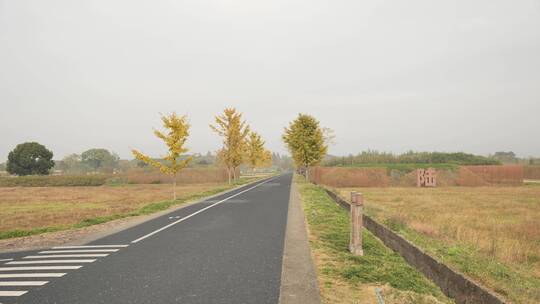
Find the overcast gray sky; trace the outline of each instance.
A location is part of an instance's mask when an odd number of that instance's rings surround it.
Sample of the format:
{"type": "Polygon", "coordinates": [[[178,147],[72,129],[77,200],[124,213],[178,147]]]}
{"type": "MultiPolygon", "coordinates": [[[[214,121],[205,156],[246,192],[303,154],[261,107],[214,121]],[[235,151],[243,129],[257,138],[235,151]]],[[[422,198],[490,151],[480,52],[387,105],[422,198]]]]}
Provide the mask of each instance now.
{"type": "Polygon", "coordinates": [[[164,153],[164,147],[152,134],[152,127],[160,127],[159,114],[174,111],[189,115],[192,125],[189,147],[196,152],[216,151],[221,142],[208,126],[213,116],[227,107],[238,107],[253,128],[261,133],[271,150],[285,152],[280,136],[284,126],[300,112],[312,114],[325,126],[335,130],[337,143],[330,148],[331,154],[347,154],[369,149],[397,152],[416,150],[461,151],[484,154],[510,149],[522,156],[540,155],[540,0],[456,0],[452,1],[418,0],[357,1],[285,0],[260,1],[250,0],[127,1],[21,0],[0,0],[0,163],[17,143],[37,140],[53,150],[56,159],[94,147],[109,148],[124,157],[130,157],[129,148],[135,147],[156,157],[164,153]]]}

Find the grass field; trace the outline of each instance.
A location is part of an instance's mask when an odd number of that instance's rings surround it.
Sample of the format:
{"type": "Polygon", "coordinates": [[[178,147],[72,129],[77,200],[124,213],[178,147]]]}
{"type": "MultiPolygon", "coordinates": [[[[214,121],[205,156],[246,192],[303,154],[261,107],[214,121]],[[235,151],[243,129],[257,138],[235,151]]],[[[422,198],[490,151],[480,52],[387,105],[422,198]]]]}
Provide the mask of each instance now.
{"type": "Polygon", "coordinates": [[[515,187],[445,187],[430,189],[408,188],[379,188],[339,189],[341,195],[347,199],[351,190],[363,193],[367,213],[446,263],[468,275],[516,303],[540,303],[540,184],[515,187]]]}
{"type": "Polygon", "coordinates": [[[438,288],[405,262],[403,258],[386,247],[368,231],[364,231],[364,256],[360,257],[351,255],[348,250],[350,227],[349,214],[330,199],[322,188],[306,182],[301,178],[295,177],[299,189],[309,228],[310,238],[310,244],[316,265],[321,292],[324,303],[376,303],[375,288],[381,288],[385,299],[385,303],[394,304],[451,303],[441,292],[438,288]]]}
{"type": "MultiPolygon", "coordinates": [[[[235,186],[224,184],[207,184],[197,184],[181,185],[177,187],[177,201],[171,200],[172,194],[171,185],[130,185],[86,187],[0,187],[0,239],[24,236],[92,225],[128,216],[147,214],[166,209],[174,205],[179,204],[223,191],[235,186]]],[[[237,184],[245,183],[254,179],[241,179],[237,184]]]]}

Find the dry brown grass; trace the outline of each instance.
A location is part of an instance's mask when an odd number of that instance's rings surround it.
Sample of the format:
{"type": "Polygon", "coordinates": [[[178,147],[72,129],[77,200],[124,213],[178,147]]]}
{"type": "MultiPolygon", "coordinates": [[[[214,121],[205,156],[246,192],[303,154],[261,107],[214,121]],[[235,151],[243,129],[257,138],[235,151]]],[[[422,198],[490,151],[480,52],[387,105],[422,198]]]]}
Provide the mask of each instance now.
{"type": "MultiPolygon", "coordinates": [[[[172,189],[170,185],[127,185],[125,186],[73,187],[27,187],[0,188],[0,231],[24,230],[56,226],[69,226],[80,222],[85,219],[120,214],[125,214],[138,209],[149,203],[172,199],[172,189]]],[[[177,187],[177,192],[180,199],[199,193],[213,189],[224,184],[190,184],[177,187]]]]}
{"type": "Polygon", "coordinates": [[[524,177],[525,179],[536,180],[540,180],[540,166],[538,165],[533,165],[529,166],[524,166],[524,177]]]}
{"type": "Polygon", "coordinates": [[[407,238],[493,289],[517,303],[536,303],[540,296],[540,186],[510,186],[506,187],[474,187],[408,188],[372,188],[340,189],[340,194],[344,197],[349,196],[351,190],[363,193],[366,207],[366,212],[382,222],[403,232],[407,238]]]}
{"type": "MultiPolygon", "coordinates": [[[[448,242],[460,242],[472,245],[479,248],[481,252],[505,262],[520,264],[539,257],[540,253],[540,187],[523,186],[525,187],[478,187],[474,188],[460,187],[437,188],[433,189],[403,188],[370,188],[354,189],[364,194],[367,207],[379,218],[398,220],[414,230],[423,234],[448,242]]],[[[540,274],[540,264],[536,262],[536,271],[540,274]]],[[[344,196],[352,189],[341,191],[344,196]]]]}
{"type": "MultiPolygon", "coordinates": [[[[220,183],[228,181],[228,174],[225,168],[217,167],[210,167],[208,168],[186,168],[180,171],[177,176],[176,179],[178,183],[188,184],[203,183],[220,183]]],[[[172,176],[160,172],[159,170],[150,168],[144,169],[133,169],[125,174],[118,176],[118,178],[124,178],[128,183],[137,184],[159,184],[172,183],[172,176]]],[[[240,172],[238,168],[237,170],[236,175],[239,176],[240,172]]]]}

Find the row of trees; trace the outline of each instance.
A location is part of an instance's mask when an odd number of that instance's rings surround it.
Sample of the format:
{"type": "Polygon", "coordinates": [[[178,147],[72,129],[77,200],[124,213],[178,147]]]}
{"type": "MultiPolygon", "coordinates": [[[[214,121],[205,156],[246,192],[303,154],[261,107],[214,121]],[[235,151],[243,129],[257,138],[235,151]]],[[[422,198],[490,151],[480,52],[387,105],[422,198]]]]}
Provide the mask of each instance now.
{"type": "MultiPolygon", "coordinates": [[[[272,153],[264,148],[265,143],[259,134],[251,130],[239,111],[233,108],[226,108],[222,115],[215,116],[215,124],[209,127],[223,138],[223,145],[217,154],[218,161],[227,169],[229,182],[230,183],[237,178],[236,172],[238,167],[243,164],[246,164],[252,168],[271,166],[272,162],[272,153]]],[[[167,155],[162,159],[165,161],[158,161],[143,153],[135,149],[132,150],[134,157],[141,161],[159,169],[163,173],[173,175],[173,196],[176,200],[176,175],[192,161],[192,156],[184,157],[188,151],[186,143],[190,133],[189,131],[191,126],[186,115],[173,114],[161,116],[162,121],[165,131],[154,130],[154,134],[164,142],[167,147],[168,151],[167,155]]]]}
{"type": "Polygon", "coordinates": [[[438,152],[417,152],[411,151],[401,154],[395,154],[387,152],[382,152],[371,150],[364,151],[356,155],[352,155],[340,157],[334,156],[328,156],[323,163],[324,165],[331,166],[341,165],[342,166],[353,166],[359,164],[408,164],[412,163],[417,164],[430,164],[445,163],[461,165],[493,165],[500,164],[498,160],[483,156],[470,154],[461,152],[452,153],[438,152]]]}
{"type": "Polygon", "coordinates": [[[80,154],[72,154],[67,156],[60,161],[55,162],[53,159],[53,152],[48,149],[43,145],[36,142],[27,142],[17,145],[9,154],[5,169],[8,173],[21,176],[28,175],[45,175],[49,174],[52,168],[68,173],[108,172],[111,172],[118,167],[119,160],[119,156],[104,149],[90,149],[80,154]]]}
{"type": "Polygon", "coordinates": [[[514,152],[510,151],[500,151],[498,152],[493,153],[495,154],[489,156],[490,158],[505,164],[514,164],[535,165],[540,165],[540,158],[536,157],[521,158],[517,156],[514,152]]]}
{"type": "Polygon", "coordinates": [[[120,157],[116,153],[106,150],[108,149],[96,148],[94,149],[90,149],[80,154],[71,154],[65,157],[55,165],[55,169],[61,170],[62,172],[71,174],[94,173],[111,173],[119,168],[120,157]]]}

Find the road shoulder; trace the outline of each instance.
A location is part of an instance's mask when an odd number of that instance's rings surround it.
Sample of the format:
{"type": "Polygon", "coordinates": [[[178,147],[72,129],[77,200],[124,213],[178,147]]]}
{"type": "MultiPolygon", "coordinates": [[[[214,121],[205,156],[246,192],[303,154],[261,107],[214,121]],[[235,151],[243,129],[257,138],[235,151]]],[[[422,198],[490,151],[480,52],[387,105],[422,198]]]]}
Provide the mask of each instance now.
{"type": "Polygon", "coordinates": [[[311,255],[309,244],[305,218],[301,205],[299,193],[294,182],[291,182],[290,200],[289,205],[284,249],[279,304],[306,303],[314,304],[321,303],[320,292],[317,281],[315,269],[311,255]]]}

